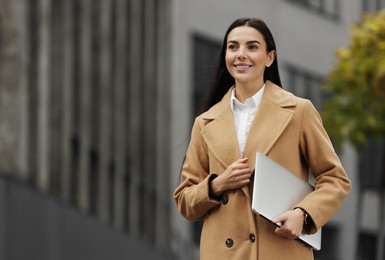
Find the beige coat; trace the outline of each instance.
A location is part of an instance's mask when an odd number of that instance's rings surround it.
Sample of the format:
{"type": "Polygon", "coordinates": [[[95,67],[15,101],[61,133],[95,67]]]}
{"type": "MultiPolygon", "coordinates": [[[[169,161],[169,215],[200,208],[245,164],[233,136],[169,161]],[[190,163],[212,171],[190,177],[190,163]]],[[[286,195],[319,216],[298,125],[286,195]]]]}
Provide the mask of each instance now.
{"type": "MultiPolygon", "coordinates": [[[[214,175],[223,173],[228,166],[240,157],[232,111],[229,104],[232,87],[221,101],[196,119],[192,130],[191,139],[181,173],[181,183],[174,193],[176,204],[182,215],[192,221],[204,219],[201,239],[200,252],[202,260],[238,260],[313,259],[313,254],[310,248],[297,240],[284,239],[274,233],[275,226],[260,216],[253,213],[251,209],[251,196],[249,187],[228,191],[224,194],[221,202],[209,198],[209,181],[214,175]]],[[[307,210],[313,220],[317,229],[323,226],[335,213],[350,190],[350,182],[334,150],[327,134],[323,127],[320,116],[310,101],[299,98],[268,81],[259,109],[252,124],[243,155],[249,158],[249,167],[254,168],[256,151],[262,152],[305,180],[308,180],[309,167],[315,179],[315,190],[296,206],[307,210]]]]}

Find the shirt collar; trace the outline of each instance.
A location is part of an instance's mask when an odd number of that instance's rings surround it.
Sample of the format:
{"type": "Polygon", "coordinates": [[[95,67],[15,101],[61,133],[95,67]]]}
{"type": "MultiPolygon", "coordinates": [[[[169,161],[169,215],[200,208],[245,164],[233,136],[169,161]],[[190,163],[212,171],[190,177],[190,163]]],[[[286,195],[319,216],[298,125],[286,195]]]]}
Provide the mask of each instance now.
{"type": "MultiPolygon", "coordinates": [[[[245,103],[246,103],[248,99],[252,99],[254,103],[254,107],[255,106],[259,105],[260,102],[264,92],[265,86],[265,84],[264,84],[261,89],[250,98],[246,99],[245,103]]],[[[232,111],[234,112],[234,106],[237,102],[237,104],[241,104],[237,99],[235,96],[235,94],[236,88],[234,88],[231,93],[230,102],[230,106],[232,111]]]]}

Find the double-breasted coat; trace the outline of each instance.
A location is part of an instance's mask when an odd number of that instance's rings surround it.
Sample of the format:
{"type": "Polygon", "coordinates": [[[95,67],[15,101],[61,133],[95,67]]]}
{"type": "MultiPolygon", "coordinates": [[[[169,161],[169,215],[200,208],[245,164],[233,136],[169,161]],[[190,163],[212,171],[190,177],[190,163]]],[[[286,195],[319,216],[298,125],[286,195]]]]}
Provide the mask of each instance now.
{"type": "MultiPolygon", "coordinates": [[[[191,221],[204,220],[201,237],[200,252],[201,260],[252,259],[266,260],[283,259],[313,259],[312,249],[298,240],[285,239],[275,234],[275,225],[251,211],[251,185],[225,192],[220,201],[209,197],[209,183],[214,177],[223,173],[230,164],[240,158],[240,154],[230,101],[231,88],[221,101],[195,119],[191,137],[181,172],[181,183],[174,193],[174,197],[177,207],[183,216],[191,221]]],[[[311,193],[296,206],[306,210],[314,222],[314,232],[325,224],[337,210],[350,190],[350,182],[335,152],[318,113],[309,100],[299,98],[267,80],[260,105],[251,127],[244,150],[244,156],[249,158],[249,168],[254,169],[256,152],[262,152],[303,179],[308,181],[310,169],[315,181],[315,190],[311,193]]]]}

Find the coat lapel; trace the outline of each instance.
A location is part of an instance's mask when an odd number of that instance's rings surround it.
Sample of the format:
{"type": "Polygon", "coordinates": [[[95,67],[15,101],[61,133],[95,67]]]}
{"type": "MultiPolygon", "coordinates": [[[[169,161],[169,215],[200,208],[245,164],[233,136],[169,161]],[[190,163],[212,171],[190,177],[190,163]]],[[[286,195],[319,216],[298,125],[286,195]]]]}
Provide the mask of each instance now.
{"type": "Polygon", "coordinates": [[[292,94],[285,91],[268,81],[265,88],[265,92],[262,98],[260,106],[252,124],[247,141],[245,146],[244,153],[249,159],[254,158],[257,151],[267,154],[284,131],[294,114],[293,110],[286,108],[295,106],[295,102],[292,96],[292,94]]]}
{"type": "Polygon", "coordinates": [[[202,130],[202,135],[207,145],[209,150],[213,153],[217,160],[221,163],[223,167],[227,168],[231,163],[239,159],[240,155],[235,126],[233,116],[231,109],[229,105],[230,99],[230,94],[233,88],[231,88],[221,101],[204,115],[203,118],[207,120],[211,120],[202,130]]]}
{"type": "MultiPolygon", "coordinates": [[[[267,154],[287,127],[291,120],[294,114],[293,110],[286,108],[290,107],[294,107],[296,104],[292,94],[283,90],[269,81],[266,81],[265,91],[258,110],[251,127],[244,151],[244,156],[249,158],[249,165],[253,170],[255,166],[256,152],[260,152],[267,154]]],[[[242,189],[251,202],[252,183],[247,187],[243,187],[242,189]]]]}
{"type": "MultiPolygon", "coordinates": [[[[255,161],[255,156],[257,151],[267,154],[284,131],[294,114],[293,110],[286,108],[295,106],[296,104],[292,94],[282,89],[269,81],[267,80],[264,93],[260,105],[251,127],[244,151],[244,156],[249,158],[249,166],[254,169],[255,161]]],[[[202,135],[208,148],[213,154],[221,165],[225,168],[241,157],[234,123],[233,114],[229,105],[232,87],[221,101],[202,116],[205,120],[211,121],[202,129],[202,135]]],[[[248,187],[243,187],[242,189],[250,201],[251,201],[248,187]]]]}

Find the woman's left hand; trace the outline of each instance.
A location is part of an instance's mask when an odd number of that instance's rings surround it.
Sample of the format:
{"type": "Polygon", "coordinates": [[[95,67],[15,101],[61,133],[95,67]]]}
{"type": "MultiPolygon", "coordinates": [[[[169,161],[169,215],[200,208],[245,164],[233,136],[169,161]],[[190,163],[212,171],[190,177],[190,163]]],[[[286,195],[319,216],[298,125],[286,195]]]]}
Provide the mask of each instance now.
{"type": "Polygon", "coordinates": [[[301,234],[303,229],[304,221],[305,216],[303,212],[300,208],[296,208],[296,209],[288,211],[280,215],[272,220],[273,223],[281,223],[281,226],[276,228],[275,231],[276,234],[288,239],[294,239],[298,238],[301,234]]]}

